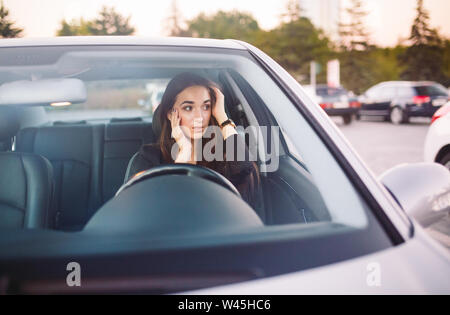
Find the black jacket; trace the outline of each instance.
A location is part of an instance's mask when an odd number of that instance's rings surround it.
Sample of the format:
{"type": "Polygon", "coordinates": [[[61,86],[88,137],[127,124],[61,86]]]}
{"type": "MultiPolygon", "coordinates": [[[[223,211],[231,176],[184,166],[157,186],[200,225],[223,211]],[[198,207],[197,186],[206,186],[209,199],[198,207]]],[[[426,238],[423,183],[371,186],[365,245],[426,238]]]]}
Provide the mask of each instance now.
{"type": "MultiPolygon", "coordinates": [[[[256,196],[259,184],[259,176],[257,167],[255,163],[251,161],[249,152],[243,140],[237,135],[233,135],[226,139],[223,144],[225,155],[225,161],[201,162],[197,164],[203,166],[210,168],[226,177],[238,190],[244,200],[254,207],[257,203],[256,196]],[[226,147],[234,147],[234,157],[227,155],[226,147]],[[238,161],[237,156],[245,156],[244,161],[238,161]],[[238,152],[243,149],[246,152],[238,152]]],[[[159,144],[144,144],[140,149],[138,153],[133,157],[128,166],[125,178],[125,182],[138,173],[162,164],[168,164],[163,160],[159,144]]]]}

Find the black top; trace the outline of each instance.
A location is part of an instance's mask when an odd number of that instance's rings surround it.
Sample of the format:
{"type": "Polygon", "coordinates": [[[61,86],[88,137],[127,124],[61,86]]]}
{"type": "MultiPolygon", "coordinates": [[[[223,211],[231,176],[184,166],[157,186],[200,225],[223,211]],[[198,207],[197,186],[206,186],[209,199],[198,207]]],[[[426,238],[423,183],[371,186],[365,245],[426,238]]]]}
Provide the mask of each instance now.
{"type": "MultiPolygon", "coordinates": [[[[254,208],[257,202],[255,195],[258,189],[259,181],[259,176],[256,164],[251,161],[249,153],[244,141],[236,134],[227,138],[223,143],[225,155],[224,161],[214,161],[210,162],[202,161],[197,162],[197,165],[207,167],[225,176],[238,190],[241,194],[242,198],[254,208]],[[234,148],[234,155],[227,154],[227,148],[234,148]],[[237,157],[244,157],[244,161],[238,161],[237,157]]],[[[144,144],[131,160],[128,166],[125,178],[125,183],[136,174],[140,172],[162,164],[167,164],[162,157],[159,144],[144,144]]]]}

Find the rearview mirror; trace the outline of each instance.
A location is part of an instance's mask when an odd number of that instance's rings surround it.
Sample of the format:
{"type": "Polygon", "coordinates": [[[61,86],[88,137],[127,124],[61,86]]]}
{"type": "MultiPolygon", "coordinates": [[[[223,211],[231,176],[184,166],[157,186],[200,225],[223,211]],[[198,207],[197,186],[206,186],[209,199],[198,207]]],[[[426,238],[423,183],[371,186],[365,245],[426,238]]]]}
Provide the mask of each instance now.
{"type": "Polygon", "coordinates": [[[415,164],[410,164],[400,165],[393,168],[382,174],[380,178],[382,183],[389,191],[406,213],[416,219],[422,226],[426,227],[438,221],[447,215],[450,210],[450,172],[442,165],[435,163],[419,163],[415,164]]]}
{"type": "Polygon", "coordinates": [[[44,105],[61,104],[68,105],[76,103],[80,103],[86,101],[87,95],[87,91],[85,85],[81,80],[73,78],[64,78],[60,79],[50,79],[31,81],[16,81],[5,83],[0,86],[0,105],[44,105]]]}

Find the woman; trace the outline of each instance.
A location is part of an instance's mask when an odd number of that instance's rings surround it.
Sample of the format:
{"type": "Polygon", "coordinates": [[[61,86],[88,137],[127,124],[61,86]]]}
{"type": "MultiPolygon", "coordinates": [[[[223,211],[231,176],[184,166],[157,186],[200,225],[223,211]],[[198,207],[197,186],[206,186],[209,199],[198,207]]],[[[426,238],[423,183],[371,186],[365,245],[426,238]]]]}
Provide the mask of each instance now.
{"type": "Polygon", "coordinates": [[[244,200],[255,207],[257,202],[255,197],[259,182],[259,176],[256,164],[249,159],[249,154],[244,142],[237,134],[234,123],[227,116],[224,103],[224,95],[214,83],[198,75],[191,73],[182,73],[173,78],[169,83],[166,89],[154,118],[161,124],[161,133],[157,144],[144,144],[132,160],[127,171],[126,181],[138,173],[161,164],[184,163],[195,164],[213,169],[230,180],[240,192],[244,200]],[[218,132],[214,133],[211,140],[206,137],[214,127],[218,132]],[[204,156],[204,152],[211,152],[210,156],[204,156]],[[216,158],[211,160],[211,155],[216,158]]]}

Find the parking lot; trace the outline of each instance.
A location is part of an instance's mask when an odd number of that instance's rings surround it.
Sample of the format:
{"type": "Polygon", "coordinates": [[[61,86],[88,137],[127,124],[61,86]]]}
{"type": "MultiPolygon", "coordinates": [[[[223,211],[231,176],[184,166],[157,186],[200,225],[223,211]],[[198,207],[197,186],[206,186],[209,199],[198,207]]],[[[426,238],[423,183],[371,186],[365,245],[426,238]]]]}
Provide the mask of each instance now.
{"type": "MultiPolygon", "coordinates": [[[[344,125],[340,117],[332,117],[334,121],[353,146],[357,152],[376,176],[379,176],[385,171],[399,164],[406,163],[410,163],[423,162],[423,151],[424,143],[428,129],[431,120],[427,118],[412,118],[410,124],[400,125],[394,125],[376,118],[368,118],[363,117],[360,121],[354,121],[349,125],[344,125]]],[[[431,236],[443,244],[450,250],[450,218],[448,215],[447,218],[427,229],[431,236]]]]}
{"type": "Polygon", "coordinates": [[[375,175],[379,176],[385,171],[401,163],[410,163],[423,162],[423,149],[425,139],[431,119],[426,118],[412,118],[410,124],[400,125],[395,125],[381,120],[375,117],[362,117],[360,121],[355,120],[349,125],[344,125],[340,117],[333,117],[333,121],[338,125],[340,129],[375,175]]]}

